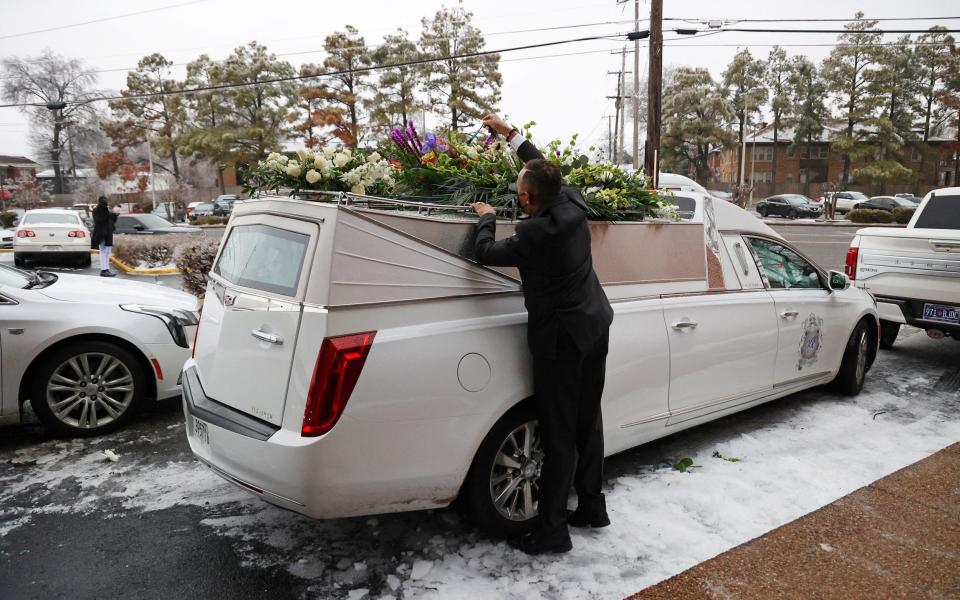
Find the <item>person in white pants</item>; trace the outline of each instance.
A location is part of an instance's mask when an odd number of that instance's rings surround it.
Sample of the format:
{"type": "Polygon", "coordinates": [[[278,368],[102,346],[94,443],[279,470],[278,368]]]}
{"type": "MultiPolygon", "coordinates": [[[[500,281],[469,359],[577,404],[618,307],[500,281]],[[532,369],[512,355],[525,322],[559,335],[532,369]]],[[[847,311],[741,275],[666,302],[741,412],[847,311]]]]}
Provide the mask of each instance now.
{"type": "Polygon", "coordinates": [[[92,248],[99,249],[101,269],[100,276],[105,277],[113,277],[117,275],[110,270],[110,256],[112,249],[114,228],[117,215],[109,209],[106,197],[102,196],[98,200],[98,204],[93,211],[94,229],[91,238],[92,248]]]}

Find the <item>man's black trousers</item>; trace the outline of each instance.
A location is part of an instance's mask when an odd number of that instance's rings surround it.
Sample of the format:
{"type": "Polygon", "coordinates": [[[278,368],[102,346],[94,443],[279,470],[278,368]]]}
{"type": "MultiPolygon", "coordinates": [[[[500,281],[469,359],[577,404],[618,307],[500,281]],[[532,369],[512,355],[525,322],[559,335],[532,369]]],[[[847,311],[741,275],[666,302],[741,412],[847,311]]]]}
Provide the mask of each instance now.
{"type": "Polygon", "coordinates": [[[602,419],[600,405],[604,383],[606,358],[608,346],[608,332],[604,334],[587,353],[581,352],[571,337],[561,329],[558,338],[556,355],[550,359],[533,355],[534,388],[542,447],[545,454],[540,478],[538,507],[542,529],[549,534],[566,534],[566,506],[571,483],[575,486],[580,508],[594,513],[604,511],[604,499],[602,493],[603,449],[602,419]]]}

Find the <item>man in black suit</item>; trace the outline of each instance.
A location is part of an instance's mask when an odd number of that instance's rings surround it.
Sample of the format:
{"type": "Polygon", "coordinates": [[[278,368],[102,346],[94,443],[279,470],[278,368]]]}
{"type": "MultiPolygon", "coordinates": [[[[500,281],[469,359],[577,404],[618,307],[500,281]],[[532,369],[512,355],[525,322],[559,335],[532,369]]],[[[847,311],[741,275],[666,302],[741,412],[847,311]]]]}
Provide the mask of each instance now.
{"type": "Polygon", "coordinates": [[[519,267],[528,317],[528,343],[533,359],[534,396],[544,457],[539,486],[539,529],[510,543],[526,553],[567,552],[572,546],[567,525],[601,527],[609,524],[602,487],[603,437],[600,404],[603,389],[609,329],[614,314],[592,266],[591,243],[585,202],[578,189],[563,184],[558,166],[544,159],[538,149],[496,115],[488,115],[483,123],[506,138],[526,164],[517,178],[517,197],[522,210],[529,218],[518,223],[514,236],[495,242],[495,209],[485,202],[472,205],[479,217],[475,254],[480,264],[519,267]],[[578,496],[578,509],[568,515],[566,505],[572,480],[578,496]]]}

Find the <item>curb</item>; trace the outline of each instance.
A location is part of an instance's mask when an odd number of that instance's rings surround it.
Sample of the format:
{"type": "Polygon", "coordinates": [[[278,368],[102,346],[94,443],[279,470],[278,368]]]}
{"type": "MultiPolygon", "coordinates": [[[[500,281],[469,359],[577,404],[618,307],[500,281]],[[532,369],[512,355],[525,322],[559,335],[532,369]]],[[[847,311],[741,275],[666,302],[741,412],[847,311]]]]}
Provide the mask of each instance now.
{"type": "MultiPolygon", "coordinates": [[[[144,276],[159,275],[175,275],[181,272],[177,269],[139,269],[126,264],[121,261],[114,256],[110,256],[111,263],[128,275],[144,276]]],[[[14,253],[13,249],[0,249],[0,253],[14,253]]],[[[99,250],[91,250],[91,254],[99,255],[99,250]]]]}
{"type": "Polygon", "coordinates": [[[789,227],[793,226],[800,227],[804,226],[809,227],[853,227],[857,228],[874,227],[902,228],[906,228],[906,224],[880,223],[855,223],[847,221],[837,221],[827,222],[823,221],[811,222],[805,222],[770,220],[762,220],[763,223],[772,226],[785,226],[789,227]]]}

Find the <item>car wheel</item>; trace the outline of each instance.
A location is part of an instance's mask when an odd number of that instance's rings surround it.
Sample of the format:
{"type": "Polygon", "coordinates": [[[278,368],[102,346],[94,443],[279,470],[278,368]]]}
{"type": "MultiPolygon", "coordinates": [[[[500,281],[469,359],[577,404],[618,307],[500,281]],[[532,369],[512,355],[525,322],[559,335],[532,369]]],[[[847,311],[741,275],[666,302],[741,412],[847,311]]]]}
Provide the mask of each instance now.
{"type": "Polygon", "coordinates": [[[792,209],[788,212],[787,217],[790,219],[796,219],[798,215],[797,214],[796,210],[792,209]]]}
{"type": "Polygon", "coordinates": [[[498,537],[514,537],[533,530],[537,522],[538,483],[543,459],[537,420],[531,407],[521,406],[510,411],[497,422],[482,442],[471,466],[460,497],[461,504],[470,520],[483,531],[498,537]]]}
{"type": "Polygon", "coordinates": [[[762,208],[759,208],[757,211],[760,216],[764,218],[766,218],[766,210],[762,208]]]}
{"type": "Polygon", "coordinates": [[[866,320],[862,320],[853,331],[846,346],[839,371],[833,382],[834,389],[845,395],[854,396],[859,394],[863,386],[866,373],[869,369],[870,351],[870,334],[866,320]]]}
{"type": "Polygon", "coordinates": [[[901,324],[893,322],[880,320],[880,337],[879,344],[881,348],[886,349],[892,348],[896,340],[901,324]]]}
{"type": "Polygon", "coordinates": [[[92,263],[92,259],[89,253],[85,255],[78,258],[77,263],[78,267],[83,268],[89,267],[92,263]]]}
{"type": "Polygon", "coordinates": [[[137,412],[146,395],[147,383],[146,374],[137,359],[127,350],[113,343],[98,341],[88,341],[68,345],[47,356],[34,373],[34,380],[30,398],[34,411],[42,422],[57,434],[82,437],[101,435],[121,427],[137,412]]]}

